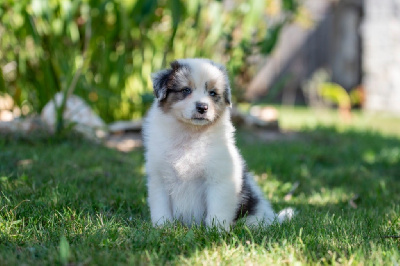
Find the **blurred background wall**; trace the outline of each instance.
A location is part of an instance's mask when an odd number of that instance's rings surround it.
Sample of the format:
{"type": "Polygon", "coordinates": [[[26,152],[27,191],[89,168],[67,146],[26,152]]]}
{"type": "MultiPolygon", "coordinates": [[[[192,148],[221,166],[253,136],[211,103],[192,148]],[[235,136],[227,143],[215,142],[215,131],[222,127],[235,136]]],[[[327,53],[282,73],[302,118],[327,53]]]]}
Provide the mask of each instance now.
{"type": "Polygon", "coordinates": [[[287,105],[310,103],[311,99],[307,94],[306,81],[313,78],[313,74],[322,69],[326,70],[327,80],[341,85],[347,92],[358,91],[359,104],[367,109],[400,112],[400,0],[352,0],[330,1],[308,0],[303,4],[310,14],[312,23],[307,26],[296,24],[286,26],[281,35],[278,45],[270,57],[266,58],[258,73],[251,82],[246,93],[246,98],[251,101],[256,101],[260,98],[270,98],[287,105]]]}
{"type": "Polygon", "coordinates": [[[378,110],[391,110],[400,113],[400,0],[382,0],[378,1],[370,0],[364,0],[363,4],[364,10],[364,14],[361,32],[362,36],[363,82],[366,92],[366,101],[365,105],[367,109],[378,110]]]}

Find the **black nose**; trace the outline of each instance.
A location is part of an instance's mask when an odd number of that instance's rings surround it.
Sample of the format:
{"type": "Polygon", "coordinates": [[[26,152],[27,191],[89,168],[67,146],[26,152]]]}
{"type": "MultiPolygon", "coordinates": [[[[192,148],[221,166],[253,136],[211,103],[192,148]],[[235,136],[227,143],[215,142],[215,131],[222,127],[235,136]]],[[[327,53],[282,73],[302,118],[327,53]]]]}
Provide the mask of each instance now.
{"type": "Polygon", "coordinates": [[[207,112],[208,108],[208,104],[199,102],[197,102],[196,105],[196,109],[198,113],[203,114],[207,112]]]}

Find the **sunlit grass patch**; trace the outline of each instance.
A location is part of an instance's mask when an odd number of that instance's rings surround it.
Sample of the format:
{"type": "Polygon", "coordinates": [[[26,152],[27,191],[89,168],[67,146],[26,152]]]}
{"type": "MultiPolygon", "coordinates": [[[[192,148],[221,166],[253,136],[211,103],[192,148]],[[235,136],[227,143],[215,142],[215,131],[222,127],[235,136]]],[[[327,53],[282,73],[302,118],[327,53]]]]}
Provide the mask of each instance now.
{"type": "Polygon", "coordinates": [[[281,111],[283,124],[286,129],[299,129],[298,138],[271,142],[260,141],[248,130],[238,129],[238,145],[250,169],[254,174],[266,197],[270,199],[275,210],[291,207],[296,208],[296,217],[291,221],[282,225],[274,224],[270,227],[248,228],[240,223],[229,232],[220,232],[216,228],[208,229],[201,226],[187,227],[174,223],[162,228],[152,228],[146,201],[146,182],[143,167],[144,161],[142,148],[129,153],[122,153],[73,137],[61,141],[35,137],[29,138],[1,137],[0,146],[0,265],[41,264],[87,264],[91,265],[138,264],[236,264],[240,265],[261,264],[393,264],[400,261],[400,164],[399,152],[400,134],[395,134],[391,122],[384,126],[385,134],[378,130],[371,131],[354,119],[354,124],[342,124],[338,121],[326,126],[302,126],[303,118],[314,115],[313,111],[299,110],[304,113],[294,120],[297,113],[296,109],[281,111]],[[284,115],[290,115],[296,124],[285,121],[284,115]],[[290,197],[285,197],[295,185],[299,184],[290,197]]]}

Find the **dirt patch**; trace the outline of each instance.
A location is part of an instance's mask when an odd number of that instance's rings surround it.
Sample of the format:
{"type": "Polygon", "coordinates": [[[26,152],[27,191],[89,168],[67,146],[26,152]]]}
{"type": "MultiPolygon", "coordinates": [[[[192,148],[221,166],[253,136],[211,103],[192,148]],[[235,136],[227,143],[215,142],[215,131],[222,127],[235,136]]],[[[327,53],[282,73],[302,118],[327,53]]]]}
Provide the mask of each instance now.
{"type": "Polygon", "coordinates": [[[123,152],[129,152],[135,149],[143,146],[142,137],[141,133],[139,132],[130,132],[128,133],[116,134],[108,136],[105,141],[105,145],[110,148],[113,148],[123,152]]]}

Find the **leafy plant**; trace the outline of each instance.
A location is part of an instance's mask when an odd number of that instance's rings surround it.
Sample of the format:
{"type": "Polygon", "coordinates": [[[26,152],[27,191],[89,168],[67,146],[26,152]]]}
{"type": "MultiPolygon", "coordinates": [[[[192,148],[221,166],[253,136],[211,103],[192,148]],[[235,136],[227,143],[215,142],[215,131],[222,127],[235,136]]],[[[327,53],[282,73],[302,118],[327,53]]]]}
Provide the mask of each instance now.
{"type": "MultiPolygon", "coordinates": [[[[8,92],[19,106],[27,106],[34,112],[40,112],[44,105],[52,99],[56,93],[62,91],[66,97],[73,93],[83,97],[100,115],[106,121],[137,118],[142,116],[152,101],[150,74],[176,58],[191,57],[208,57],[225,64],[232,75],[233,85],[236,98],[240,100],[240,93],[246,85],[255,70],[255,63],[249,60],[252,56],[270,53],[275,45],[284,24],[292,20],[297,10],[296,0],[280,0],[268,1],[262,0],[240,1],[234,2],[234,6],[229,7],[220,1],[211,0],[203,1],[197,0],[185,2],[181,0],[150,0],[146,1],[132,0],[51,0],[47,1],[37,0],[27,1],[5,0],[0,5],[1,24],[0,29],[0,89],[8,92]]],[[[60,105],[58,115],[62,120],[63,105],[60,105]]],[[[64,127],[61,119],[58,128],[64,127]]]]}
{"type": "Polygon", "coordinates": [[[346,109],[350,110],[351,108],[351,102],[350,97],[346,90],[343,87],[336,83],[330,82],[325,82],[321,84],[320,83],[319,92],[320,96],[327,102],[331,102],[335,104],[341,109],[346,109]]]}

